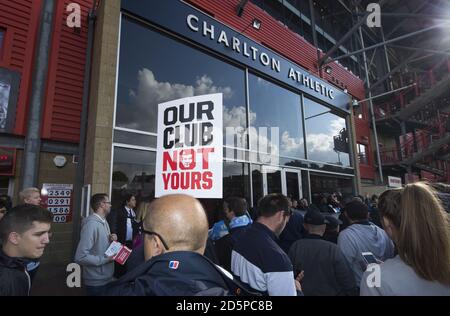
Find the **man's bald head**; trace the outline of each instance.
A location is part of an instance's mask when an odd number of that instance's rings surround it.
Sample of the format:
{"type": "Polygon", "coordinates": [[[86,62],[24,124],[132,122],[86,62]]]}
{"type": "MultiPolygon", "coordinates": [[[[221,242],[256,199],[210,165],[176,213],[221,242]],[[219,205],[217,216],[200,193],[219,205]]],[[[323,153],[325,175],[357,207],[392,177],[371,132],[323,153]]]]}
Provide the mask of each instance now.
{"type": "Polygon", "coordinates": [[[199,201],[191,196],[180,194],[173,194],[164,196],[152,202],[148,213],[144,220],[144,229],[155,232],[162,236],[170,251],[180,250],[193,251],[203,254],[205,247],[208,234],[208,223],[205,211],[199,201]]]}

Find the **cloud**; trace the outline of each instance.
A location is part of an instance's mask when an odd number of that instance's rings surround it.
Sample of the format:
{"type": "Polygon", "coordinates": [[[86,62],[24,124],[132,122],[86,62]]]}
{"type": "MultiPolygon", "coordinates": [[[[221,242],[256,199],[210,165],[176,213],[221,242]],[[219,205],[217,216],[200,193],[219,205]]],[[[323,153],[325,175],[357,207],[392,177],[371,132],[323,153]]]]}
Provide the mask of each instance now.
{"type": "Polygon", "coordinates": [[[282,134],[281,139],[281,150],[282,148],[284,154],[292,156],[297,154],[303,152],[304,141],[303,138],[296,138],[290,137],[290,135],[288,131],[284,131],[282,134]]]}
{"type": "Polygon", "coordinates": [[[196,82],[196,86],[194,87],[195,95],[199,95],[217,93],[223,93],[223,97],[224,99],[228,99],[232,97],[233,93],[232,89],[229,87],[218,87],[214,86],[213,80],[209,77],[207,75],[203,75],[203,76],[197,79],[196,82]]]}
{"type": "MultiPolygon", "coordinates": [[[[223,109],[223,121],[224,127],[239,127],[243,126],[243,127],[247,126],[247,122],[246,109],[244,106],[238,106],[230,108],[231,107],[224,106],[223,109]]],[[[256,118],[256,113],[255,116],[256,118]]]]}
{"type": "Polygon", "coordinates": [[[338,135],[342,129],[346,127],[345,120],[346,119],[340,118],[336,119],[335,119],[330,122],[330,135],[333,136],[338,135]]]}
{"type": "MultiPolygon", "coordinates": [[[[246,107],[242,106],[229,107],[225,106],[223,108],[223,121],[225,133],[231,133],[234,135],[226,135],[225,140],[227,146],[243,147],[246,148],[247,146],[247,131],[245,127],[247,126],[247,116],[246,107]],[[227,127],[232,127],[232,128],[227,130],[227,127]],[[233,138],[236,134],[237,139],[233,138]],[[227,143],[232,141],[234,143],[227,143]]],[[[256,121],[256,113],[251,111],[250,112],[249,116],[250,120],[250,126],[256,121]]]]}
{"type": "Polygon", "coordinates": [[[339,134],[339,133],[345,126],[345,120],[341,118],[333,119],[329,124],[328,133],[316,133],[308,134],[307,139],[307,145],[310,153],[321,152],[328,152],[333,151],[334,145],[334,141],[333,137],[339,134]]]}
{"type": "Polygon", "coordinates": [[[328,126],[328,130],[324,132],[320,133],[312,133],[307,135],[307,144],[309,156],[311,160],[321,161],[331,163],[338,163],[339,159],[344,165],[349,165],[349,159],[347,154],[342,153],[341,152],[339,156],[334,150],[334,136],[339,135],[339,133],[345,126],[345,120],[341,118],[337,118],[330,121],[328,126]]]}
{"type": "Polygon", "coordinates": [[[318,134],[308,134],[307,139],[307,145],[310,153],[321,152],[328,152],[332,150],[333,150],[333,139],[330,135],[322,133],[318,134]]]}
{"type": "Polygon", "coordinates": [[[146,68],[144,68],[138,72],[138,85],[136,89],[130,89],[129,92],[130,103],[135,106],[131,110],[126,104],[122,104],[118,115],[122,116],[119,118],[120,126],[135,129],[156,132],[157,113],[156,109],[158,104],[164,102],[181,98],[190,97],[195,95],[199,95],[215,93],[223,93],[224,99],[230,99],[234,93],[230,87],[221,87],[215,86],[213,80],[205,74],[196,79],[195,86],[176,83],[164,82],[158,81],[153,72],[146,68]]]}

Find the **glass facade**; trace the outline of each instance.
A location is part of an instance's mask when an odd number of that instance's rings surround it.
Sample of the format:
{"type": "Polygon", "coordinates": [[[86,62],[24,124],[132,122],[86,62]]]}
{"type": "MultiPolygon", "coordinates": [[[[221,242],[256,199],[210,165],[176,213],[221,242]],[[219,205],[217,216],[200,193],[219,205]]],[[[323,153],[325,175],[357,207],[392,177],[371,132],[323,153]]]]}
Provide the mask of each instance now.
{"type": "Polygon", "coordinates": [[[301,159],[305,159],[304,148],[304,142],[301,109],[301,96],[250,73],[249,75],[250,124],[250,125],[250,141],[252,146],[252,150],[256,150],[260,152],[267,152],[276,155],[301,159]],[[267,128],[267,135],[262,133],[267,128]]]}
{"type": "MultiPolygon", "coordinates": [[[[223,197],[240,196],[255,205],[263,195],[272,192],[281,192],[296,198],[309,197],[312,190],[321,186],[312,184],[309,170],[347,174],[346,181],[352,182],[353,170],[349,164],[348,141],[345,137],[345,119],[329,108],[303,95],[267,79],[253,70],[242,67],[172,36],[159,31],[130,17],[122,16],[115,120],[112,181],[111,192],[113,202],[117,203],[124,190],[135,192],[139,199],[154,199],[156,153],[157,107],[159,103],[179,98],[212,93],[223,93],[224,154],[223,171],[223,197]]],[[[207,210],[210,221],[214,221],[222,203],[216,199],[202,199],[201,201],[207,210]]]]}
{"type": "Polygon", "coordinates": [[[120,46],[120,55],[115,126],[135,130],[153,133],[157,133],[157,107],[159,103],[180,98],[213,93],[223,93],[224,118],[224,125],[244,129],[246,125],[245,70],[233,66],[209,55],[150,29],[146,26],[123,17],[120,46]]]}
{"type": "Polygon", "coordinates": [[[310,160],[343,166],[350,166],[349,143],[349,139],[345,119],[334,113],[331,109],[321,105],[305,97],[304,100],[305,122],[307,136],[306,139],[308,158],[310,160]]]}
{"type": "Polygon", "coordinates": [[[128,148],[114,147],[113,158],[112,185],[111,196],[113,205],[118,205],[121,201],[122,192],[126,190],[134,192],[140,200],[145,199],[153,199],[155,194],[154,193],[155,175],[156,155],[156,151],[147,151],[128,148]]]}
{"type": "Polygon", "coordinates": [[[331,194],[335,192],[341,193],[344,197],[353,195],[353,190],[352,179],[350,178],[334,175],[330,175],[322,174],[311,172],[310,175],[311,190],[311,194],[322,193],[331,194]]]}

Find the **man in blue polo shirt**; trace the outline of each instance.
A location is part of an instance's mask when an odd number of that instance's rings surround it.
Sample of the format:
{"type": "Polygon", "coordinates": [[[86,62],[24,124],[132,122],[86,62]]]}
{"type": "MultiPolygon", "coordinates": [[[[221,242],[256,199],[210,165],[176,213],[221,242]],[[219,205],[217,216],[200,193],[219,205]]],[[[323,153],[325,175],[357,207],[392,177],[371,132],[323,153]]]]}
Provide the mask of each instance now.
{"type": "Polygon", "coordinates": [[[233,273],[240,281],[248,286],[252,289],[264,294],[272,296],[294,296],[301,293],[300,283],[294,278],[293,267],[288,256],[278,245],[276,241],[288,222],[291,213],[288,200],[284,195],[275,193],[268,195],[261,199],[258,205],[259,217],[243,234],[240,239],[235,245],[232,252],[231,269],[233,273]]]}

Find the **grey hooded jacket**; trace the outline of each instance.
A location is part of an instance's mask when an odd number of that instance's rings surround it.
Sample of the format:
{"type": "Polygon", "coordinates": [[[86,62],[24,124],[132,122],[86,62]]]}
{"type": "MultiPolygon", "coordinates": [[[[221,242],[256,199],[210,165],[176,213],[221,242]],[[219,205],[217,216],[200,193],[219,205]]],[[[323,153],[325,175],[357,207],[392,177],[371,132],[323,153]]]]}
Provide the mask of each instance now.
{"type": "Polygon", "coordinates": [[[378,260],[383,261],[394,257],[395,252],[393,243],[384,230],[369,222],[362,222],[357,224],[353,224],[345,229],[339,234],[338,241],[338,245],[354,273],[356,284],[359,287],[362,275],[365,269],[365,266],[362,255],[363,252],[371,252],[378,260]]]}
{"type": "Polygon", "coordinates": [[[84,220],[81,231],[79,244],[78,245],[75,256],[75,261],[82,266],[84,284],[88,286],[102,286],[112,281],[113,279],[114,267],[114,263],[107,258],[104,254],[110,244],[110,229],[107,221],[101,219],[97,214],[92,214],[84,220]]]}

